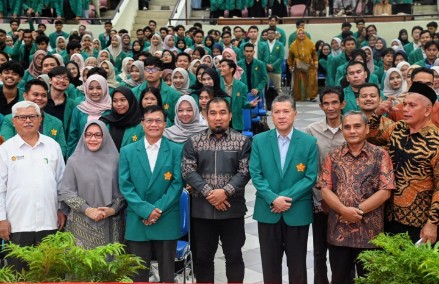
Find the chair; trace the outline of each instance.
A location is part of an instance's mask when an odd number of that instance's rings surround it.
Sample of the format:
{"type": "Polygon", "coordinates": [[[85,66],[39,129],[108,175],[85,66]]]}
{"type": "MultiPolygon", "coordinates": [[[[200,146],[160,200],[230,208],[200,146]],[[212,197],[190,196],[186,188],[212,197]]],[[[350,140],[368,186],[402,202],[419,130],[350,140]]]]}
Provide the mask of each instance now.
{"type": "Polygon", "coordinates": [[[306,9],[306,5],[302,4],[297,4],[299,5],[295,5],[291,6],[289,10],[290,14],[289,16],[292,17],[304,17],[305,15],[306,9]]]}
{"type": "Polygon", "coordinates": [[[189,192],[185,189],[183,189],[180,200],[180,207],[181,229],[181,237],[188,236],[188,241],[178,240],[175,261],[179,262],[183,261],[183,268],[176,272],[176,275],[183,273],[183,283],[187,282],[186,268],[190,267],[191,273],[192,283],[194,283],[193,263],[193,259],[192,254],[190,247],[190,207],[189,192]]]}
{"type": "Polygon", "coordinates": [[[250,109],[242,109],[243,119],[244,124],[244,128],[242,132],[242,134],[248,137],[248,138],[252,138],[253,136],[253,132],[251,131],[252,125],[252,120],[251,113],[250,109]]]}

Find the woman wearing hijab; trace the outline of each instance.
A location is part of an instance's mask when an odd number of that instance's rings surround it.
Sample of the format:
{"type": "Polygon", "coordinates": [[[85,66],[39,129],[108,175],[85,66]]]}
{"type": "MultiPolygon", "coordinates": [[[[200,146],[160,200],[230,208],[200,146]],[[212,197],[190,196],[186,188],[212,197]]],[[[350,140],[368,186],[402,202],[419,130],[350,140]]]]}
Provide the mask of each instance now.
{"type": "Polygon", "coordinates": [[[82,76],[83,84],[80,85],[76,87],[76,97],[77,97],[76,101],[81,102],[84,100],[85,100],[85,95],[84,88],[85,82],[87,79],[88,78],[87,73],[93,68],[95,67],[91,66],[86,66],[83,71],[82,74],[82,76]]]}
{"type": "Polygon", "coordinates": [[[111,55],[109,51],[105,49],[106,50],[103,50],[99,51],[97,59],[98,59],[98,64],[102,63],[101,62],[105,60],[112,61],[111,55]]]}
{"type": "Polygon", "coordinates": [[[160,35],[156,34],[153,34],[151,38],[151,45],[149,46],[148,51],[152,54],[153,54],[157,51],[162,51],[163,49],[162,39],[161,39],[160,35]]]}
{"type": "Polygon", "coordinates": [[[378,66],[382,66],[382,62],[381,57],[382,59],[382,52],[387,46],[386,41],[382,38],[378,36],[376,36],[376,42],[374,48],[372,48],[373,52],[373,57],[376,65],[378,66]]]}
{"type": "Polygon", "coordinates": [[[185,95],[189,95],[191,92],[189,88],[190,84],[189,76],[187,71],[185,69],[181,68],[175,68],[172,73],[171,78],[172,79],[172,83],[171,87],[172,87],[179,92],[182,96],[185,95]]]}
{"type": "Polygon", "coordinates": [[[181,52],[175,47],[175,39],[173,35],[168,35],[164,38],[163,43],[163,48],[164,50],[168,50],[174,53],[174,56],[176,52],[177,53],[181,52]]]}
{"type": "Polygon", "coordinates": [[[205,50],[209,53],[207,54],[212,55],[212,50],[215,43],[215,40],[213,36],[209,35],[207,35],[204,40],[204,42],[205,50]]]}
{"type": "Polygon", "coordinates": [[[327,71],[327,63],[328,57],[331,53],[331,48],[329,44],[325,43],[323,43],[323,45],[319,54],[318,55],[319,64],[318,69],[318,74],[323,76],[326,77],[327,71]]]}
{"type": "Polygon", "coordinates": [[[67,146],[68,148],[67,157],[72,155],[80,138],[80,134],[83,132],[84,128],[88,121],[100,119],[99,118],[103,115],[109,114],[111,109],[111,103],[112,101],[108,89],[107,80],[101,76],[96,74],[90,76],[86,81],[84,87],[85,97],[85,101],[82,102],[73,110],[69,127],[68,126],[67,146]]]}
{"type": "Polygon", "coordinates": [[[242,75],[244,71],[238,64],[237,62],[237,58],[236,54],[234,50],[230,48],[225,48],[222,53],[223,60],[224,59],[229,59],[233,60],[237,67],[237,68],[234,74],[234,78],[238,80],[240,80],[242,75]]]}
{"type": "Polygon", "coordinates": [[[195,73],[198,67],[201,63],[201,60],[199,59],[194,59],[196,60],[192,60],[189,66],[188,71],[190,73],[196,75],[195,73]]]}
{"type": "Polygon", "coordinates": [[[388,98],[392,97],[398,100],[398,102],[402,102],[402,100],[400,96],[404,91],[403,82],[403,78],[402,74],[400,70],[392,67],[387,70],[386,75],[384,80],[384,84],[383,95],[388,98]]]}
{"type": "Polygon", "coordinates": [[[342,53],[341,44],[341,39],[340,39],[336,37],[331,39],[331,56],[334,58],[342,53]]]}
{"type": "Polygon", "coordinates": [[[395,67],[401,62],[406,61],[404,62],[408,62],[408,59],[406,54],[404,50],[399,50],[397,51],[396,51],[393,57],[393,61],[392,66],[395,67]]]}
{"type": "Polygon", "coordinates": [[[223,46],[221,44],[217,43],[215,43],[212,47],[212,56],[215,56],[222,55],[223,50],[223,46]]]}
{"type": "Polygon", "coordinates": [[[122,49],[125,54],[127,54],[131,52],[131,38],[129,34],[128,33],[124,33],[121,38],[122,44],[122,49]]]}
{"type": "Polygon", "coordinates": [[[70,84],[73,84],[77,89],[77,87],[82,85],[83,83],[81,79],[81,72],[78,65],[75,61],[71,61],[66,64],[66,68],[69,70],[71,75],[70,84]]]}
{"type": "Polygon", "coordinates": [[[193,84],[190,88],[192,92],[192,95],[199,95],[199,92],[202,87],[203,87],[202,80],[202,75],[207,68],[209,68],[208,66],[204,64],[200,64],[197,68],[195,73],[196,79],[195,84],[193,84]]]}
{"type": "Polygon", "coordinates": [[[164,69],[162,72],[161,76],[162,80],[167,84],[165,85],[171,86],[172,84],[172,71],[174,70],[170,69],[164,69]]]}
{"type": "Polygon", "coordinates": [[[297,36],[295,41],[291,45],[289,49],[288,66],[294,70],[294,95],[296,101],[308,100],[313,100],[317,95],[317,77],[318,59],[314,44],[307,36],[304,29],[299,28],[297,31],[297,36]]]}
{"type": "Polygon", "coordinates": [[[144,65],[143,61],[134,61],[130,68],[130,78],[125,80],[119,85],[124,86],[131,88],[136,87],[140,85],[145,81],[144,72],[144,65]]]}
{"type": "Polygon", "coordinates": [[[87,66],[98,67],[98,61],[96,57],[91,56],[89,57],[85,60],[84,65],[87,66]]]}
{"type": "Polygon", "coordinates": [[[222,61],[222,55],[218,55],[213,58],[212,68],[215,68],[219,70],[221,59],[222,61]]]}
{"type": "Polygon", "coordinates": [[[439,66],[433,66],[429,69],[432,69],[434,73],[434,78],[433,87],[432,87],[438,97],[438,102],[439,100],[439,66]]]}
{"type": "Polygon", "coordinates": [[[169,69],[174,70],[175,68],[176,58],[173,52],[169,50],[163,50],[161,57],[162,63],[163,61],[162,69],[169,69]]]}
{"type": "Polygon", "coordinates": [[[212,56],[208,55],[203,56],[200,60],[202,65],[203,64],[204,64],[208,66],[209,67],[214,67],[213,59],[212,56]]]}
{"type": "Polygon", "coordinates": [[[412,83],[411,79],[411,75],[414,69],[416,69],[422,67],[416,64],[412,64],[414,65],[409,66],[407,70],[406,77],[407,86],[407,90],[411,87],[412,83]]]}
{"type": "Polygon", "coordinates": [[[207,126],[200,122],[200,117],[198,107],[195,100],[191,96],[187,95],[182,95],[184,96],[180,97],[176,104],[175,109],[176,116],[174,120],[174,125],[168,128],[166,128],[163,135],[170,140],[177,143],[183,143],[191,136],[204,131],[207,129],[207,126]]]}
{"type": "Polygon", "coordinates": [[[122,67],[122,62],[123,60],[126,56],[125,52],[123,52],[122,47],[122,41],[120,36],[118,35],[113,35],[111,38],[111,45],[106,48],[110,54],[111,56],[112,61],[114,62],[114,66],[118,73],[120,71],[122,67]]]}
{"type": "Polygon", "coordinates": [[[135,60],[131,57],[125,57],[122,62],[122,71],[116,76],[116,80],[119,82],[121,82],[128,79],[130,75],[130,73],[129,71],[131,66],[134,61],[135,60]]]}
{"type": "Polygon", "coordinates": [[[18,86],[20,88],[24,88],[25,84],[29,81],[33,79],[35,79],[40,75],[42,74],[42,62],[43,58],[47,55],[46,51],[41,50],[37,50],[33,55],[32,61],[29,66],[28,68],[25,72],[23,77],[20,82],[18,86]]]}
{"type": "Polygon", "coordinates": [[[201,77],[201,81],[204,87],[205,86],[213,87],[215,94],[216,97],[223,97],[228,99],[229,103],[231,103],[230,95],[229,97],[226,92],[221,88],[221,81],[217,71],[213,68],[206,68],[202,74],[201,77]]]}
{"type": "Polygon", "coordinates": [[[98,52],[98,50],[95,50],[93,46],[93,39],[91,35],[85,34],[84,34],[81,39],[81,51],[88,55],[89,56],[97,56],[98,52]]]}
{"type": "Polygon", "coordinates": [[[66,53],[66,39],[62,36],[58,36],[56,39],[56,47],[54,51],[54,53],[63,54],[65,51],[66,53]]]}
{"type": "MultiPolygon", "coordinates": [[[[101,44],[99,39],[97,38],[96,38],[92,40],[92,45],[95,52],[95,53],[99,53],[100,50],[101,52],[102,47],[101,49],[101,44]]],[[[97,58],[97,55],[96,56],[97,58]]]]}
{"type": "Polygon", "coordinates": [[[394,50],[396,51],[394,52],[400,51],[404,51],[405,53],[405,51],[401,42],[399,39],[393,39],[391,42],[391,43],[390,47],[394,50]]]}
{"type": "Polygon", "coordinates": [[[60,185],[60,198],[70,209],[65,229],[73,234],[76,244],[87,249],[91,249],[96,247],[118,242],[123,242],[124,238],[123,209],[127,204],[119,191],[118,182],[118,166],[119,154],[104,123],[97,120],[91,120],[85,126],[75,151],[68,161],[60,185]]]}
{"type": "Polygon", "coordinates": [[[399,32],[398,38],[403,46],[409,43],[408,37],[408,33],[406,29],[401,29],[399,32]]]}
{"type": "Polygon", "coordinates": [[[70,58],[70,61],[75,61],[73,62],[77,63],[80,72],[81,74],[85,66],[85,62],[83,57],[82,55],[78,53],[74,53],[70,58]]]}
{"type": "Polygon", "coordinates": [[[120,148],[136,141],[144,136],[143,128],[140,123],[141,119],[141,111],[132,91],[126,87],[117,87],[112,96],[112,106],[111,113],[100,118],[107,126],[114,143],[119,152],[120,148]]]}
{"type": "Polygon", "coordinates": [[[404,92],[408,91],[407,82],[406,77],[407,79],[407,71],[410,66],[409,62],[403,61],[399,63],[398,64],[396,67],[399,71],[400,69],[403,79],[403,92],[404,92]]]}
{"type": "Polygon", "coordinates": [[[110,61],[106,60],[105,60],[99,64],[99,68],[100,67],[106,71],[107,75],[107,80],[106,80],[109,90],[109,94],[113,94],[112,93],[117,87],[119,87],[119,83],[116,79],[116,75],[114,66],[113,65],[110,61]]]}
{"type": "Polygon", "coordinates": [[[373,74],[374,73],[376,68],[374,63],[373,56],[373,50],[369,46],[365,46],[361,48],[365,51],[366,55],[366,64],[371,74],[373,74]]]}
{"type": "Polygon", "coordinates": [[[200,46],[196,46],[198,47],[195,47],[191,55],[192,56],[192,60],[199,59],[200,59],[206,54],[206,50],[202,47],[200,46]]]}
{"type": "Polygon", "coordinates": [[[130,53],[127,54],[127,55],[135,60],[137,60],[139,55],[143,50],[142,46],[139,40],[136,40],[132,43],[132,47],[130,53]]]}
{"type": "Polygon", "coordinates": [[[179,53],[183,52],[185,51],[187,47],[186,42],[185,40],[180,38],[181,39],[177,39],[176,45],[176,49],[177,48],[179,53]]]}

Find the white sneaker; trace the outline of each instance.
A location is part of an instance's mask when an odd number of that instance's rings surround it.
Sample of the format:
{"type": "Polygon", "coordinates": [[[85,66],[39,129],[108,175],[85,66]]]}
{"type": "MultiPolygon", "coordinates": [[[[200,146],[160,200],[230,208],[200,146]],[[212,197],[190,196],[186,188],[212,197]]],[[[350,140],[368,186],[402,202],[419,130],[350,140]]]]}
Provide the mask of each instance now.
{"type": "Polygon", "coordinates": [[[145,6],[144,5],[143,10],[147,10],[149,9],[145,6]]]}

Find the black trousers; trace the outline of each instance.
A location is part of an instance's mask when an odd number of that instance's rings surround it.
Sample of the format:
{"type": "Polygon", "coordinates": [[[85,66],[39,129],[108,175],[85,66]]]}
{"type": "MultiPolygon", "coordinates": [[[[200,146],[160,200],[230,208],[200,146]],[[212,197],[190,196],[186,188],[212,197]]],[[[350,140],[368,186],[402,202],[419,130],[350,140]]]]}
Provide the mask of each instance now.
{"type": "Polygon", "coordinates": [[[283,218],[278,223],[270,224],[258,222],[258,229],[263,275],[264,283],[282,283],[282,260],[284,252],[286,253],[289,278],[289,283],[294,284],[307,284],[307,279],[306,260],[309,225],[301,226],[288,226],[285,222],[283,218]]]}
{"type": "Polygon", "coordinates": [[[413,243],[416,243],[420,238],[420,233],[422,228],[419,228],[402,224],[398,222],[393,221],[391,222],[385,222],[385,232],[387,232],[393,234],[408,233],[409,236],[413,243]]]}
{"type": "Polygon", "coordinates": [[[312,226],[313,236],[313,244],[314,266],[314,284],[329,284],[327,273],[327,267],[326,263],[327,259],[327,251],[328,247],[327,242],[327,229],[328,217],[324,212],[313,213],[313,222],[312,226]]]}
{"type": "Polygon", "coordinates": [[[191,241],[195,247],[194,254],[194,270],[198,283],[214,283],[214,259],[218,246],[218,241],[221,240],[223,250],[226,262],[226,276],[229,283],[242,283],[244,279],[244,263],[242,255],[242,248],[245,242],[244,217],[219,220],[192,218],[192,226],[195,237],[191,241]]]}
{"type": "Polygon", "coordinates": [[[355,268],[358,276],[359,277],[365,275],[365,271],[363,266],[361,262],[357,261],[358,255],[362,252],[368,250],[368,249],[337,246],[329,245],[329,257],[332,274],[332,283],[337,284],[354,284],[355,273],[353,272],[355,268]]]}
{"type": "MultiPolygon", "coordinates": [[[[127,246],[130,253],[140,257],[145,261],[145,266],[149,268],[153,255],[157,258],[160,280],[162,282],[174,282],[175,264],[175,260],[177,240],[155,240],[151,241],[127,241],[127,246]]],[[[146,270],[141,270],[138,274],[133,277],[133,282],[149,282],[149,269],[146,270]]]]}
{"type": "MultiPolygon", "coordinates": [[[[55,234],[58,230],[43,230],[45,231],[33,232],[18,232],[10,234],[10,243],[17,244],[21,246],[35,246],[39,244],[42,240],[44,238],[51,234],[55,234]]],[[[20,260],[16,258],[8,258],[7,261],[8,265],[13,265],[17,271],[21,271],[22,269],[26,269],[27,267],[26,263],[25,263],[20,260]]]]}

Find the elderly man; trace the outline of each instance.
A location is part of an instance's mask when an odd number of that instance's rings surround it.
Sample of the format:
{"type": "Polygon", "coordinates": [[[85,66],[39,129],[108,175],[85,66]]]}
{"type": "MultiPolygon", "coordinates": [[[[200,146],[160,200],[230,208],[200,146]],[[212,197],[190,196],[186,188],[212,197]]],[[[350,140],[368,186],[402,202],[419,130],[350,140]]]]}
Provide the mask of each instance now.
{"type": "Polygon", "coordinates": [[[312,196],[312,190],[317,176],[318,166],[318,150],[316,138],[302,132],[293,127],[296,114],[295,100],[289,96],[282,95],[275,98],[272,105],[272,111],[273,121],[276,129],[262,133],[254,137],[250,162],[250,172],[253,183],[257,191],[254,215],[254,219],[258,221],[258,228],[264,283],[282,283],[282,259],[284,252],[287,257],[289,283],[307,283],[306,261],[308,232],[313,219],[312,196]]]}
{"type": "MultiPolygon", "coordinates": [[[[396,189],[388,205],[386,231],[393,233],[408,233],[414,243],[421,238],[423,242],[435,243],[437,239],[437,227],[439,223],[439,185],[438,181],[439,171],[438,151],[439,141],[439,129],[431,121],[432,110],[437,98],[435,91],[425,84],[414,81],[404,99],[403,110],[403,120],[396,122],[380,134],[381,138],[388,141],[387,146],[394,166],[396,183],[396,189]]],[[[376,136],[383,108],[381,106],[372,117],[370,121],[371,132],[369,136],[376,136]]]]}
{"type": "Polygon", "coordinates": [[[189,138],[184,145],[182,167],[183,178],[192,188],[192,206],[191,210],[192,220],[192,227],[195,238],[193,242],[195,247],[194,256],[194,268],[198,283],[214,283],[214,259],[220,238],[226,262],[226,274],[228,282],[242,283],[244,279],[244,264],[241,250],[245,242],[244,219],[245,212],[247,211],[244,193],[245,186],[250,178],[248,167],[251,146],[248,138],[229,127],[232,115],[229,103],[225,98],[215,97],[207,103],[207,119],[209,128],[205,131],[189,138]]]}
{"type": "MultiPolygon", "coordinates": [[[[58,199],[58,186],[63,174],[65,166],[60,146],[55,140],[39,133],[38,131],[42,122],[41,111],[36,103],[28,101],[22,101],[12,107],[12,118],[17,134],[0,146],[0,238],[24,246],[37,244],[48,235],[54,233],[64,225],[65,217],[62,213],[58,211],[59,206],[58,199]]],[[[15,259],[10,259],[8,264],[13,264],[17,270],[23,269],[23,264],[15,259]]]]}
{"type": "Polygon", "coordinates": [[[353,266],[356,266],[358,276],[364,276],[364,270],[361,264],[355,260],[363,250],[375,248],[369,241],[384,231],[384,203],[391,195],[391,190],[395,189],[392,163],[388,153],[384,150],[367,142],[366,138],[369,130],[367,117],[363,113],[356,111],[350,111],[344,115],[342,123],[343,135],[347,143],[340,146],[326,156],[319,180],[318,186],[322,191],[323,198],[329,207],[328,230],[329,255],[332,274],[332,283],[343,284],[353,284],[352,271],[353,266]]]}

